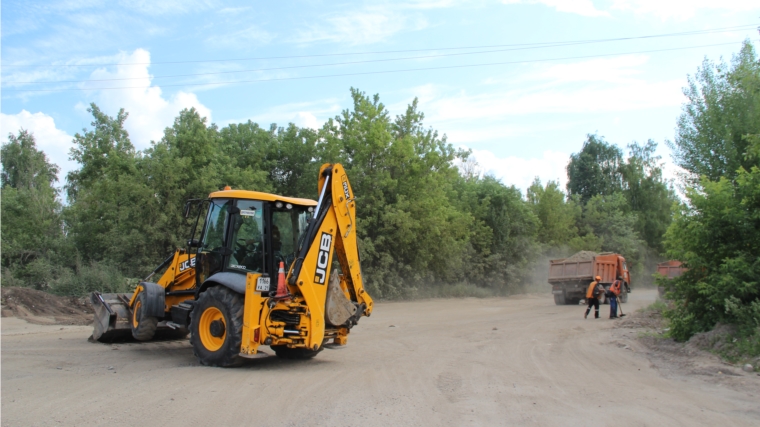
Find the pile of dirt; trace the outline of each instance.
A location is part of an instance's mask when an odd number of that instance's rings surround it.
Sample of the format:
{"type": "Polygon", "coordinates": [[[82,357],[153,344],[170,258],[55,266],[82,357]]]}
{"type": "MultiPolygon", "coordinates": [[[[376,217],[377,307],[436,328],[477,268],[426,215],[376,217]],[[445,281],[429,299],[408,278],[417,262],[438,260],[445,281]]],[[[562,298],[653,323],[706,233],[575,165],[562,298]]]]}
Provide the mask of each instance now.
{"type": "Polygon", "coordinates": [[[719,351],[727,344],[736,331],[734,326],[723,324],[717,324],[711,331],[700,333],[693,335],[686,344],[687,346],[703,350],[712,351],[719,351]]]}
{"type": "Polygon", "coordinates": [[[0,291],[2,295],[2,306],[1,313],[2,317],[16,317],[24,319],[31,323],[40,324],[85,325],[92,323],[93,317],[93,311],[86,298],[56,296],[48,293],[28,288],[12,287],[3,287],[0,291]]]}
{"type": "Polygon", "coordinates": [[[636,341],[644,347],[644,351],[652,366],[658,369],[664,376],[675,375],[686,375],[699,377],[713,383],[717,382],[736,390],[760,392],[760,374],[742,372],[742,366],[723,361],[715,352],[725,344],[732,331],[731,326],[719,325],[712,331],[695,335],[685,344],[663,336],[668,330],[661,313],[655,310],[643,310],[631,314],[616,324],[618,338],[630,337],[629,330],[637,335],[636,341]]]}
{"type": "Polygon", "coordinates": [[[598,254],[594,252],[590,251],[580,251],[565,259],[565,261],[569,262],[573,262],[588,261],[593,260],[598,254]]]}
{"type": "Polygon", "coordinates": [[[627,313],[627,315],[616,324],[616,328],[637,329],[645,329],[650,332],[657,333],[662,333],[663,331],[664,320],[660,311],[655,310],[646,309],[631,313],[627,313]]]}

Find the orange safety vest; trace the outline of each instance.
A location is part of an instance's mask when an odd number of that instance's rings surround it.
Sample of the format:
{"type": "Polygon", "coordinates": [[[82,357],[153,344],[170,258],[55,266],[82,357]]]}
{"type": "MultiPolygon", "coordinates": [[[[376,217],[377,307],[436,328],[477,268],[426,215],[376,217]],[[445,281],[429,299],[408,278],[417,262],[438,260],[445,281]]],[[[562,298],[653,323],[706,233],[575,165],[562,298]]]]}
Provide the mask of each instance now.
{"type": "Polygon", "coordinates": [[[591,298],[595,298],[594,291],[597,285],[597,283],[598,282],[594,281],[593,282],[592,281],[587,289],[586,296],[587,299],[591,298]]]}
{"type": "Polygon", "coordinates": [[[615,296],[619,296],[621,292],[621,283],[619,280],[615,280],[617,281],[614,281],[610,288],[610,290],[615,296]]]}

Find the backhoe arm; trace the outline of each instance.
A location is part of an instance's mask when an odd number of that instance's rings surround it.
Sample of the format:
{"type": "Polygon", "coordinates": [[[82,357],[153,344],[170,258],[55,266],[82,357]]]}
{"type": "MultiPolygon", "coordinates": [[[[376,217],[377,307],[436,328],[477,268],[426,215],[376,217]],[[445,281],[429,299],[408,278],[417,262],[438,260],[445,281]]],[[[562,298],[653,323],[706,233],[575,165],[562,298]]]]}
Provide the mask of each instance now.
{"type": "Polygon", "coordinates": [[[356,235],[356,210],[355,197],[344,169],[341,164],[325,164],[321,167],[319,179],[320,196],[297,259],[288,275],[288,284],[303,295],[311,314],[311,343],[320,345],[323,338],[326,301],[328,297],[328,285],[333,253],[337,255],[342,274],[338,283],[345,296],[356,309],[355,314],[345,325],[332,325],[348,328],[355,324],[359,317],[371,315],[373,305],[372,299],[364,288],[356,235]]]}

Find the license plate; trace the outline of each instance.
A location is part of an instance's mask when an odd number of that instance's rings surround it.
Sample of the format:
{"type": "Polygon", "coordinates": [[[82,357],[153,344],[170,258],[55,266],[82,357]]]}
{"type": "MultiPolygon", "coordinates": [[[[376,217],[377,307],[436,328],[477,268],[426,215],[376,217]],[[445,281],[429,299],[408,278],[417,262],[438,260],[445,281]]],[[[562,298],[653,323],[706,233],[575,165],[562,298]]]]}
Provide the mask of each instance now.
{"type": "Polygon", "coordinates": [[[561,290],[553,290],[552,293],[555,294],[561,294],[564,292],[561,290]]]}
{"type": "Polygon", "coordinates": [[[270,278],[268,277],[261,277],[257,278],[256,291],[265,292],[269,291],[270,287],[270,278]]]}

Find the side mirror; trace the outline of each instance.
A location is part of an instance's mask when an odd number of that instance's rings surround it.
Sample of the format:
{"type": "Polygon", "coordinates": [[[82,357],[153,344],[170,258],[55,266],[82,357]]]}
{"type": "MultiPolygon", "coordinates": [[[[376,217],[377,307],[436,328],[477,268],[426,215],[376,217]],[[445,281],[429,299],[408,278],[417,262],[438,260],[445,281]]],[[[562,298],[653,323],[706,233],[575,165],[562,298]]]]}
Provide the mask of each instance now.
{"type": "Polygon", "coordinates": [[[190,213],[191,206],[191,202],[189,199],[185,204],[184,206],[183,213],[184,218],[188,218],[190,213]]]}
{"type": "Polygon", "coordinates": [[[187,246],[190,248],[196,248],[200,246],[200,244],[198,240],[196,239],[189,239],[187,242],[187,246]]]}

